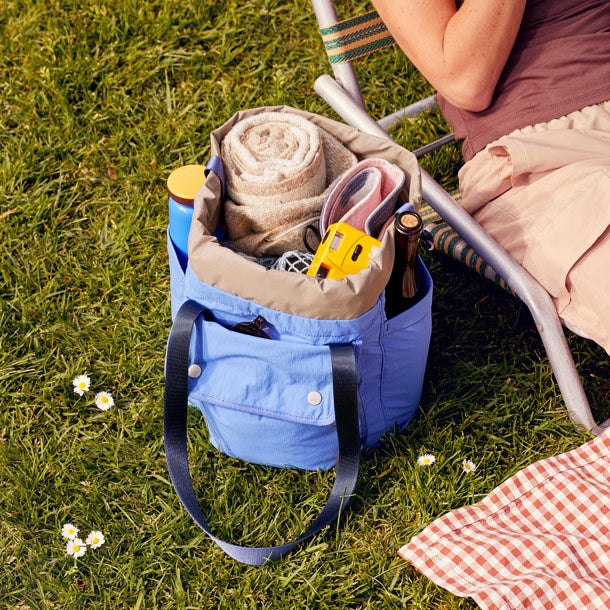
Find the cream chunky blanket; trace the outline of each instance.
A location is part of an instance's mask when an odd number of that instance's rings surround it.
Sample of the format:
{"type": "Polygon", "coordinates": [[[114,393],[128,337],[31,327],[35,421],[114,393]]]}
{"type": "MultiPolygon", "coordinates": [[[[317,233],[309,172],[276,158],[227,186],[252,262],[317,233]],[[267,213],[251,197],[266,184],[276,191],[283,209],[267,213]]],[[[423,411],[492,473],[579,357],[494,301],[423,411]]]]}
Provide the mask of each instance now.
{"type": "Polygon", "coordinates": [[[357,162],[355,155],[328,133],[303,117],[292,113],[263,112],[239,121],[222,140],[221,155],[227,180],[227,199],[225,203],[225,219],[230,238],[234,246],[243,252],[254,256],[279,255],[289,250],[305,250],[302,235],[303,228],[309,224],[317,225],[323,203],[334,180],[357,162]]]}

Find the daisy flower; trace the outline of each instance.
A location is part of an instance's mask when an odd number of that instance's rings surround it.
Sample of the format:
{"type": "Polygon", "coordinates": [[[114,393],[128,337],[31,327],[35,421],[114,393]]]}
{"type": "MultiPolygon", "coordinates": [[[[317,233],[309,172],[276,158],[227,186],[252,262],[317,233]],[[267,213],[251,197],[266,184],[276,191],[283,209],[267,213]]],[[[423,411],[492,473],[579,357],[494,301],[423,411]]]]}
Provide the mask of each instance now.
{"type": "Polygon", "coordinates": [[[99,531],[92,531],[87,537],[85,543],[93,549],[96,549],[103,545],[105,541],[104,535],[99,531]]]}
{"type": "Polygon", "coordinates": [[[70,523],[67,523],[63,525],[61,532],[62,536],[67,539],[70,540],[74,539],[78,535],[79,529],[70,523]]]}
{"type": "Polygon", "coordinates": [[[74,557],[74,558],[78,558],[84,555],[86,551],[86,546],[80,538],[74,538],[69,540],[66,546],[66,553],[74,557]]]}
{"type": "Polygon", "coordinates": [[[89,391],[90,385],[90,378],[86,375],[79,375],[73,380],[74,392],[78,394],[79,396],[83,396],[85,392],[89,391]]]}
{"type": "Polygon", "coordinates": [[[477,465],[471,461],[466,459],[465,458],[462,462],[462,466],[464,471],[469,473],[473,472],[477,469],[477,465]]]}
{"type": "Polygon", "coordinates": [[[111,395],[107,392],[99,392],[95,398],[95,403],[98,408],[103,411],[107,410],[114,405],[114,401],[111,395]]]}
{"type": "Polygon", "coordinates": [[[435,456],[431,454],[424,454],[418,458],[417,463],[418,466],[428,466],[432,465],[435,461],[435,456]]]}

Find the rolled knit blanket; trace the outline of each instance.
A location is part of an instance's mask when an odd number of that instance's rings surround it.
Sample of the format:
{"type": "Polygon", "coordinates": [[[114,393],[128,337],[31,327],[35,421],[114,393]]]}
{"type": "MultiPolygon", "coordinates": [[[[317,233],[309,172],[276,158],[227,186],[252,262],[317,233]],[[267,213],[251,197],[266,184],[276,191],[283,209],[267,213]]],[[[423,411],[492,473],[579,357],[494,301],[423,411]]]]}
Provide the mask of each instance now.
{"type": "Polygon", "coordinates": [[[235,247],[243,252],[254,256],[279,255],[288,250],[306,250],[301,233],[307,224],[317,225],[323,203],[333,181],[357,162],[356,156],[335,138],[305,118],[293,113],[264,112],[249,117],[235,124],[221,142],[221,155],[227,180],[227,199],[225,203],[225,219],[230,239],[235,247]]]}

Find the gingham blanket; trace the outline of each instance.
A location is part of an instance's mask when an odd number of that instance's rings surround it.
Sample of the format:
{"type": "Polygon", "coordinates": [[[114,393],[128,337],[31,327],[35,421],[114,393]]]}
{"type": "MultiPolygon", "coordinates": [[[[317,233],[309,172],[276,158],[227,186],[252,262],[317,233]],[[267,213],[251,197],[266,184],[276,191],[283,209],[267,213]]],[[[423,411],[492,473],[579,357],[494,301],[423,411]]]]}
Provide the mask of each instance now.
{"type": "Polygon", "coordinates": [[[508,479],[479,503],[453,511],[439,518],[399,550],[399,554],[434,582],[458,596],[471,596],[484,610],[579,610],[610,610],[610,429],[596,438],[572,451],[536,462],[508,479]]]}

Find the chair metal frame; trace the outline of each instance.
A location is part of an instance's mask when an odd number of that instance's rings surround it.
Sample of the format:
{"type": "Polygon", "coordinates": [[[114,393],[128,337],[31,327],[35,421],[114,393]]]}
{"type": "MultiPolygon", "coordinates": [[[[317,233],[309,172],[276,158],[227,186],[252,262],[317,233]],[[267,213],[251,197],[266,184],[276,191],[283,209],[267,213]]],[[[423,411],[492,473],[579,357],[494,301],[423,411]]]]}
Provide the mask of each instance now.
{"type": "MultiPolygon", "coordinates": [[[[594,419],[559,318],[548,292],[525,270],[492,238],[482,228],[425,170],[421,168],[423,197],[434,210],[456,231],[491,265],[529,309],[545,349],[570,418],[575,424],[597,435],[610,426],[610,419],[598,425],[594,419]]],[[[434,98],[429,97],[376,121],[367,113],[360,86],[351,61],[332,65],[334,78],[327,74],[319,75],[314,84],[314,89],[346,123],[366,133],[390,139],[387,131],[405,118],[415,116],[435,106],[434,98]]],[[[310,0],[320,29],[332,26],[339,22],[333,0],[310,0]]],[[[454,136],[449,136],[414,152],[418,156],[452,140],[454,136]]]]}

